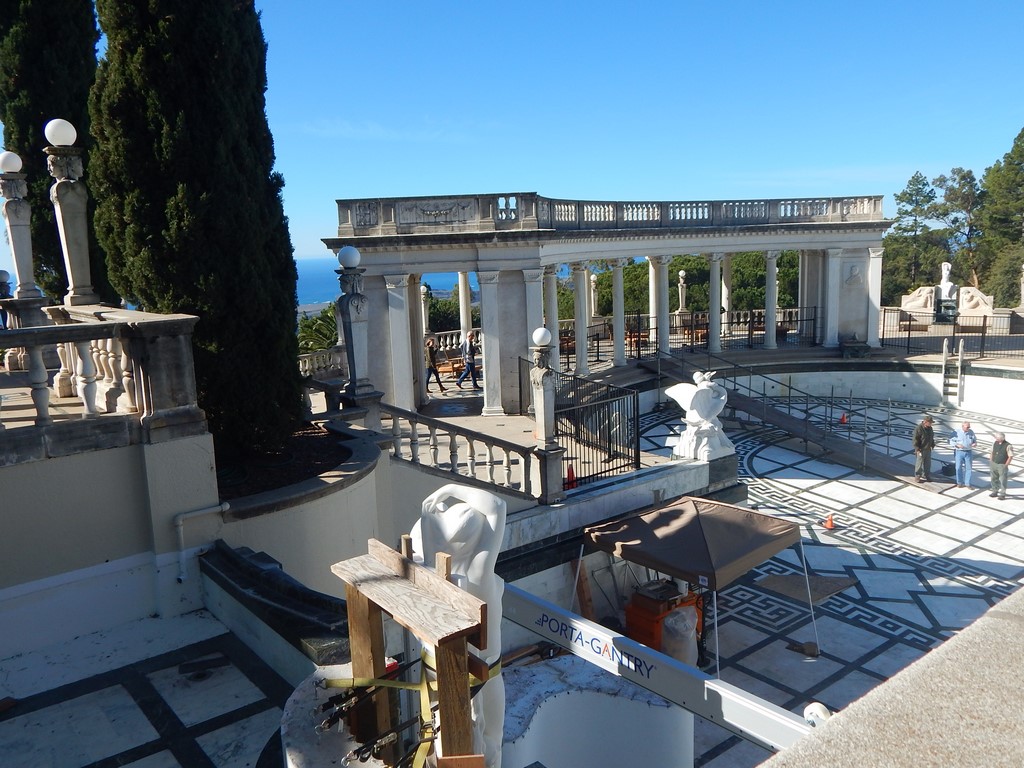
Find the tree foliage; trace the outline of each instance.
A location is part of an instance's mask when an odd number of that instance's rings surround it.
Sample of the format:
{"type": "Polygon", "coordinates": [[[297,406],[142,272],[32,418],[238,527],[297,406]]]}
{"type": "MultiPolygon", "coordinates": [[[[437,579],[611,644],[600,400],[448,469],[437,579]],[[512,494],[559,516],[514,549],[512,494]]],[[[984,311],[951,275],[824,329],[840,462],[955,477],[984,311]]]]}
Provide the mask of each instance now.
{"type": "Polygon", "coordinates": [[[96,144],[92,165],[92,186],[97,200],[96,229],[108,256],[111,280],[125,298],[155,312],[197,314],[194,341],[197,386],[219,449],[234,450],[272,448],[291,433],[301,414],[300,382],[296,362],[296,270],[281,195],[284,180],[273,170],[274,148],[265,113],[266,49],[259,18],[251,0],[97,0],[97,11],[108,45],[89,101],[96,144]]]}
{"type": "Polygon", "coordinates": [[[943,192],[943,198],[930,206],[931,215],[944,223],[951,254],[955,257],[960,270],[974,287],[980,287],[980,277],[987,265],[977,245],[981,234],[979,216],[985,195],[971,170],[958,167],[951,170],[949,176],[941,175],[932,180],[932,185],[943,192]]]}
{"type": "Polygon", "coordinates": [[[298,321],[298,344],[300,353],[308,353],[328,349],[338,344],[338,335],[334,309],[333,305],[323,308],[318,314],[300,317],[298,321]]]}
{"type": "MultiPolygon", "coordinates": [[[[78,130],[77,146],[82,147],[85,170],[89,172],[90,128],[88,97],[97,68],[96,47],[99,36],[92,2],[85,0],[7,0],[0,11],[0,115],[4,128],[4,147],[21,157],[28,187],[27,200],[32,208],[31,231],[36,283],[54,300],[61,301],[67,289],[67,280],[49,189],[53,182],[47,171],[43,126],[51,119],[59,117],[69,120],[78,130]]],[[[90,252],[93,286],[102,297],[109,300],[116,297],[107,280],[103,253],[91,237],[90,252]]]]}
{"type": "Polygon", "coordinates": [[[989,246],[995,251],[1003,250],[1008,245],[1024,242],[1024,129],[1017,136],[1010,151],[985,171],[982,182],[986,197],[981,214],[982,228],[989,246]]]}

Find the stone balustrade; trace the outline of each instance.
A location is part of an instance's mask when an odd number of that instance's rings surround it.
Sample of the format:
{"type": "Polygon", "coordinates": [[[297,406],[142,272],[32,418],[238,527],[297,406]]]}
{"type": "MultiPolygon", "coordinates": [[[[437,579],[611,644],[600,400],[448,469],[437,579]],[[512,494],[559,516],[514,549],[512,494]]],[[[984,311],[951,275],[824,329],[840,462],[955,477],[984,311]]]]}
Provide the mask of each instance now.
{"type": "MultiPolygon", "coordinates": [[[[428,466],[463,477],[471,477],[530,497],[534,497],[534,447],[516,444],[499,438],[382,403],[381,411],[391,418],[392,456],[419,466],[428,466]],[[480,452],[486,452],[486,461],[480,462],[477,457],[480,452]]],[[[539,455],[539,460],[544,461],[544,455],[539,455]]]]}
{"type": "MultiPolygon", "coordinates": [[[[0,332],[0,349],[7,350],[9,389],[28,388],[32,403],[32,423],[25,429],[3,429],[0,434],[2,465],[109,446],[104,443],[116,432],[115,441],[154,443],[207,432],[205,414],[198,407],[192,352],[192,330],[197,318],[186,315],[162,315],[96,305],[45,307],[54,325],[24,325],[20,316],[21,300],[4,300],[3,306],[16,320],[14,329],[0,332]],[[80,407],[73,418],[56,423],[50,412],[53,398],[77,397],[80,407]],[[51,382],[46,359],[56,348],[61,366],[51,382]],[[98,417],[115,414],[132,423],[117,426],[98,417]],[[60,445],[62,437],[78,446],[60,445]],[[35,428],[35,439],[22,433],[35,428]]],[[[0,427],[7,426],[0,411],[0,427]]]]}
{"type": "Polygon", "coordinates": [[[446,197],[356,199],[337,201],[339,213],[338,237],[516,230],[554,230],[727,227],[749,225],[883,221],[882,196],[710,201],[586,201],[549,199],[530,192],[496,195],[469,195],[446,197]]]}

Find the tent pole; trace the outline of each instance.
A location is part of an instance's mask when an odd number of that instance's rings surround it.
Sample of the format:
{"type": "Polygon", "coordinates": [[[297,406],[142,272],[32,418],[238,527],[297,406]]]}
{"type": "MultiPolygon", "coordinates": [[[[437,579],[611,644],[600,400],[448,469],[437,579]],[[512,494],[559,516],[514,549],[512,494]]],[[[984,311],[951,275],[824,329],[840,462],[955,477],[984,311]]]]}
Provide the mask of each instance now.
{"type": "Polygon", "coordinates": [[[716,669],[716,678],[720,678],[720,650],[719,635],[718,618],[717,595],[717,588],[713,592],[713,614],[715,634],[715,647],[716,669]]]}
{"type": "Polygon", "coordinates": [[[803,540],[801,536],[800,543],[800,552],[805,578],[805,583],[807,591],[809,609],[815,638],[815,644],[820,654],[821,648],[816,623],[812,596],[809,584],[809,576],[804,548],[803,540]]]}
{"type": "Polygon", "coordinates": [[[576,605],[576,601],[578,597],[578,593],[580,573],[582,567],[584,548],[585,545],[581,543],[579,555],[577,561],[574,583],[573,595],[569,609],[570,613],[575,612],[576,605]]]}

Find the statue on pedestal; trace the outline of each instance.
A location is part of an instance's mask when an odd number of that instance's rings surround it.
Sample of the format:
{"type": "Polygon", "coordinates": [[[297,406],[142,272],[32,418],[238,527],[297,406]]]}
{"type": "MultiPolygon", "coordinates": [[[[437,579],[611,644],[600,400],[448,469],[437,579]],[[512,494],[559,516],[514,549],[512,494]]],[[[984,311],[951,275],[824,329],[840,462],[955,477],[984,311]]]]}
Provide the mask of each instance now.
{"type": "Polygon", "coordinates": [[[941,279],[939,284],[936,288],[935,317],[935,323],[952,323],[958,315],[958,301],[959,287],[951,281],[950,274],[952,266],[950,262],[943,262],[941,266],[941,279]]]}
{"type": "Polygon", "coordinates": [[[733,453],[735,448],[725,433],[718,416],[724,409],[727,399],[727,389],[712,380],[715,371],[704,372],[698,371],[693,376],[694,384],[680,383],[666,389],[665,394],[676,401],[685,411],[684,420],[686,427],[673,449],[672,457],[702,460],[706,461],[733,453]]]}
{"type": "MultiPolygon", "coordinates": [[[[504,534],[506,511],[505,502],[491,492],[449,483],[423,500],[421,516],[411,531],[414,560],[431,567],[439,551],[451,555],[451,581],[487,604],[487,632],[485,649],[478,649],[480,657],[491,667],[500,662],[503,581],[494,571],[504,534]]],[[[493,675],[471,699],[475,749],[485,755],[487,768],[499,768],[504,725],[505,703],[504,683],[499,673],[493,675]]],[[[444,729],[441,723],[439,752],[443,755],[444,729]]]]}

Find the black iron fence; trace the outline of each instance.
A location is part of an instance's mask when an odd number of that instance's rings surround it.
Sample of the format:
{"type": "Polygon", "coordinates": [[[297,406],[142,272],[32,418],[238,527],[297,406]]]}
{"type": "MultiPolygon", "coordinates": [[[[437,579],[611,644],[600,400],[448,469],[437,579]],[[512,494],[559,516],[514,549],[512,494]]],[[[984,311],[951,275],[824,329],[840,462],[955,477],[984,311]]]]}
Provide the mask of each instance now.
{"type": "MultiPolygon", "coordinates": [[[[567,490],[607,477],[634,471],[640,468],[639,427],[639,397],[636,391],[603,384],[553,370],[556,384],[554,413],[556,442],[563,450],[563,482],[567,490]]],[[[535,415],[531,405],[530,362],[520,358],[519,371],[521,413],[535,415]]]]}
{"type": "MultiPolygon", "coordinates": [[[[777,308],[774,336],[778,348],[810,346],[820,343],[817,307],[777,308]]],[[[764,347],[766,342],[765,309],[739,310],[722,314],[721,343],[723,349],[753,348],[764,347]]],[[[670,352],[707,350],[710,325],[708,312],[675,312],[669,315],[668,346],[670,352]]],[[[655,358],[658,354],[660,329],[651,327],[649,314],[634,313],[626,316],[625,323],[626,356],[635,359],[655,358]]]]}
{"type": "Polygon", "coordinates": [[[908,354],[941,354],[944,346],[952,353],[957,353],[962,342],[965,358],[1024,358],[1024,317],[1012,311],[989,315],[958,314],[945,322],[936,322],[936,317],[931,312],[914,312],[892,307],[882,308],[880,339],[882,346],[897,349],[908,354]]]}

